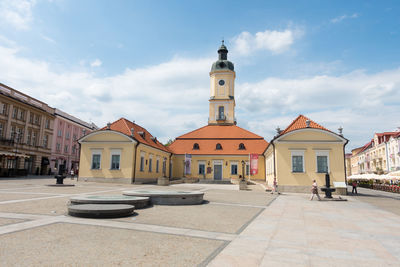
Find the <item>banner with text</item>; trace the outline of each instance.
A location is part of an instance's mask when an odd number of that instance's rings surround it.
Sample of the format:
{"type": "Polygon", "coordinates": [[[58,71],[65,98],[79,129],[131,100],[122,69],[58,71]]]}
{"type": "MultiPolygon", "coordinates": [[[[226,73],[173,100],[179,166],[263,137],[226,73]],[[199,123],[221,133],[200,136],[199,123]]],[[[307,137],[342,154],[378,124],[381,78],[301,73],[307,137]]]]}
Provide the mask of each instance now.
{"type": "Polygon", "coordinates": [[[185,154],[185,175],[190,174],[191,174],[191,155],[189,154],[185,154]]]}
{"type": "Polygon", "coordinates": [[[253,175],[258,174],[258,159],[259,155],[257,154],[250,154],[250,174],[253,175]]]}

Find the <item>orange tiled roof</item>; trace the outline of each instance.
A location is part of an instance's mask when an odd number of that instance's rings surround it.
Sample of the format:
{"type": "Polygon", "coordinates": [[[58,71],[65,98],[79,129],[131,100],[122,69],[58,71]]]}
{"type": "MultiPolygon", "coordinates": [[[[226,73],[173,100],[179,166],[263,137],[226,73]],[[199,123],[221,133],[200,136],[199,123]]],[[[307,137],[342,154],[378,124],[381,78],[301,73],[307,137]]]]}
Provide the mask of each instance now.
{"type": "Polygon", "coordinates": [[[310,122],[310,127],[308,128],[312,128],[325,130],[331,132],[331,131],[313,121],[303,115],[299,115],[284,131],[282,131],[280,135],[282,135],[295,130],[307,128],[306,123],[307,120],[311,121],[310,122]]]}
{"type": "MultiPolygon", "coordinates": [[[[110,129],[116,131],[120,132],[126,135],[131,136],[131,128],[135,129],[134,130],[134,139],[141,143],[145,144],[158,149],[171,153],[171,151],[157,140],[153,141],[152,138],[153,136],[144,128],[124,118],[120,118],[120,119],[112,123],[111,124],[110,129]],[[139,132],[143,132],[144,134],[144,139],[139,133],[139,132]]],[[[106,130],[107,128],[106,126],[99,130],[106,130]]]]}
{"type": "Polygon", "coordinates": [[[235,125],[208,125],[178,137],[176,139],[169,147],[172,152],[176,154],[212,155],[247,155],[251,153],[259,154],[263,153],[268,144],[262,137],[241,128],[235,125]],[[222,147],[222,150],[217,150],[215,146],[219,143],[222,147]],[[199,144],[199,149],[192,149],[195,143],[199,144]],[[244,143],[245,149],[239,149],[239,144],[244,143]]]}

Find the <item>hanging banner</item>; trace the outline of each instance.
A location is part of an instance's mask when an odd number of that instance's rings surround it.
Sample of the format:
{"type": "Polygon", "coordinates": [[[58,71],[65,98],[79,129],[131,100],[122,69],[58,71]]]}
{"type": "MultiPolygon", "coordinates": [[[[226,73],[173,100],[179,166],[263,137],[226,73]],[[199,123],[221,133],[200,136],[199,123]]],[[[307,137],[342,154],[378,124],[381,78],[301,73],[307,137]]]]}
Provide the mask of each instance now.
{"type": "Polygon", "coordinates": [[[259,155],[257,154],[250,154],[250,174],[253,175],[258,174],[258,159],[259,155]]]}
{"type": "Polygon", "coordinates": [[[185,175],[190,174],[191,174],[191,155],[189,154],[185,154],[185,175]]]}

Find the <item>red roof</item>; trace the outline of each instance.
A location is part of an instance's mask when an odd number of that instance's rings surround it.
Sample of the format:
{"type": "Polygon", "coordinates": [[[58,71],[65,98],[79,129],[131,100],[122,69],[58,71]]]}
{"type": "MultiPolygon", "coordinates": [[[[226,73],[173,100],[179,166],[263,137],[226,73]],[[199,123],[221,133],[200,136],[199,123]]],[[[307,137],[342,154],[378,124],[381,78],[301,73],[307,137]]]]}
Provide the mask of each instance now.
{"type": "MultiPolygon", "coordinates": [[[[120,119],[112,123],[111,122],[110,129],[112,130],[120,132],[126,135],[131,136],[131,128],[135,129],[134,130],[134,139],[141,143],[145,144],[158,149],[171,153],[171,151],[156,139],[154,141],[152,140],[153,136],[144,128],[124,118],[120,118],[120,119]],[[144,138],[143,136],[139,134],[139,132],[143,132],[144,134],[144,138]]],[[[99,130],[106,130],[107,128],[106,126],[99,130]]]]}
{"type": "Polygon", "coordinates": [[[280,133],[280,135],[282,135],[295,130],[307,128],[311,128],[320,129],[325,130],[331,132],[331,131],[327,129],[313,121],[303,115],[299,115],[296,119],[292,121],[292,122],[285,130],[280,133]],[[307,127],[306,120],[310,121],[310,123],[309,127],[307,127]]]}
{"type": "Polygon", "coordinates": [[[214,155],[247,155],[251,153],[258,154],[262,154],[268,145],[264,138],[260,136],[234,125],[208,125],[178,137],[176,139],[169,147],[172,152],[176,154],[214,155]],[[220,144],[223,147],[220,150],[216,149],[216,144],[220,144]],[[199,149],[194,149],[194,144],[198,144],[199,149]],[[239,149],[240,144],[244,144],[244,149],[239,149]]]}

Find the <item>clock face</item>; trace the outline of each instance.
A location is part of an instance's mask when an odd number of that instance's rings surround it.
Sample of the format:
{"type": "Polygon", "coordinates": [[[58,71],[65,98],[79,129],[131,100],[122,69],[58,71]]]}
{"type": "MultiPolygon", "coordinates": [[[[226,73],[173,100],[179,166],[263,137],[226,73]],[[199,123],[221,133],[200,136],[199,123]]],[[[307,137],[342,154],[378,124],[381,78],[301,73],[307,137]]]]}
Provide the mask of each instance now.
{"type": "Polygon", "coordinates": [[[225,82],[224,80],[219,80],[219,85],[222,86],[226,83],[225,82]]]}

